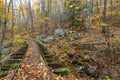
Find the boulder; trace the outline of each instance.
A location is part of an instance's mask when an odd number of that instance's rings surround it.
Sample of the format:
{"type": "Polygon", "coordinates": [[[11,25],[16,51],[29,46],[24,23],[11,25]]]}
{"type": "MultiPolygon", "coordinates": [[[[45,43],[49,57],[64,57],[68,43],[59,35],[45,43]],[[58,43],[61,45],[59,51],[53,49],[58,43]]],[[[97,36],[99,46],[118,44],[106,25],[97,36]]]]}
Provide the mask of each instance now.
{"type": "Polygon", "coordinates": [[[75,39],[71,37],[70,37],[65,40],[67,41],[71,41],[69,42],[75,41],[75,39]]]}
{"type": "Polygon", "coordinates": [[[81,66],[83,65],[79,66],[78,71],[78,72],[83,73],[90,76],[94,76],[96,74],[97,68],[96,66],[81,66]]]}
{"type": "Polygon", "coordinates": [[[77,35],[79,38],[83,38],[84,36],[82,34],[78,33],[77,35]]]}
{"type": "Polygon", "coordinates": [[[45,37],[45,35],[38,35],[36,38],[36,40],[43,41],[43,40],[45,37]]]}
{"type": "Polygon", "coordinates": [[[64,35],[66,31],[63,29],[59,28],[55,30],[54,34],[60,35],[64,35]]]}
{"type": "Polygon", "coordinates": [[[81,47],[81,49],[86,49],[92,51],[97,51],[99,49],[95,46],[90,44],[83,44],[79,47],[81,47]]]}
{"type": "Polygon", "coordinates": [[[97,71],[97,67],[95,66],[88,66],[84,68],[84,72],[88,75],[92,75],[91,76],[95,75],[96,71],[97,71]]]}
{"type": "Polygon", "coordinates": [[[9,49],[2,49],[1,53],[3,54],[7,54],[11,52],[11,50],[9,49]]]}
{"type": "Polygon", "coordinates": [[[94,37],[94,40],[104,40],[104,37],[102,36],[97,36],[99,37],[94,37]]]}
{"type": "Polygon", "coordinates": [[[48,43],[46,42],[51,42],[55,40],[55,38],[51,36],[48,37],[44,39],[43,38],[43,42],[48,43]]]}
{"type": "Polygon", "coordinates": [[[78,39],[78,35],[74,33],[75,34],[72,34],[69,36],[75,39],[78,39]]]}
{"type": "Polygon", "coordinates": [[[6,42],[2,44],[3,49],[4,48],[7,48],[11,46],[13,44],[10,42],[6,42]]]}
{"type": "Polygon", "coordinates": [[[78,69],[78,72],[83,73],[85,71],[83,71],[85,67],[81,65],[80,65],[78,69]]]}
{"type": "Polygon", "coordinates": [[[69,35],[71,36],[69,37],[75,38],[73,39],[83,38],[84,36],[83,35],[79,33],[77,34],[78,33],[74,33],[69,35]]]}

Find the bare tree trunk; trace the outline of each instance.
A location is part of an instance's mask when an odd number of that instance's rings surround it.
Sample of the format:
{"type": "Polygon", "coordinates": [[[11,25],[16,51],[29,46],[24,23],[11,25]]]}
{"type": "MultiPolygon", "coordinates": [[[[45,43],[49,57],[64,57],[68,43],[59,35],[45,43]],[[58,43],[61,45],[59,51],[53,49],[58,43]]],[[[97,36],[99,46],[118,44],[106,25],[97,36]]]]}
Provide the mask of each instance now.
{"type": "MultiPolygon", "coordinates": [[[[6,23],[6,17],[2,23],[2,19],[3,20],[0,15],[1,21],[1,25],[0,25],[2,30],[0,31],[2,31],[1,35],[2,33],[1,37],[0,46],[0,58],[1,56],[2,45],[4,38],[5,40],[5,35],[6,23]]],[[[3,2],[1,1],[2,2],[1,15],[6,16],[6,7],[4,7],[3,6],[3,2]]],[[[6,6],[6,2],[5,0],[4,5],[6,6]]]]}
{"type": "MultiPolygon", "coordinates": [[[[45,16],[45,0],[43,0],[41,1],[42,7],[42,18],[46,17],[45,16]]],[[[45,22],[43,22],[42,25],[42,34],[46,35],[45,34],[45,22]]]]}
{"type": "Polygon", "coordinates": [[[11,34],[12,32],[12,38],[14,35],[14,4],[13,0],[12,1],[12,29],[11,34]]]}
{"type": "MultiPolygon", "coordinates": [[[[7,21],[7,11],[6,13],[7,5],[7,0],[5,0],[4,3],[5,7],[3,8],[3,12],[4,20],[3,18],[4,22],[3,20],[2,31],[2,36],[3,40],[6,39],[6,29],[7,25],[6,27],[7,21]]],[[[9,2],[9,4],[10,4],[10,3],[9,2]]]]}
{"type": "MultiPolygon", "coordinates": [[[[20,4],[20,6],[23,18],[26,23],[26,19],[25,16],[24,11],[21,5],[22,5],[22,4],[21,0],[19,0],[20,4]]],[[[24,25],[26,32],[28,32],[28,30],[25,22],[25,27],[24,25]]]]}
{"type": "MultiPolygon", "coordinates": [[[[21,16],[17,17],[17,23],[19,30],[19,34],[21,31],[21,22],[20,17],[21,16]]],[[[20,12],[17,13],[20,15],[20,12]]]]}
{"type": "Polygon", "coordinates": [[[87,4],[89,4],[88,8],[89,6],[88,15],[89,20],[88,23],[88,31],[90,35],[91,33],[92,21],[91,17],[92,17],[93,10],[93,6],[92,3],[93,5],[93,0],[89,0],[91,1],[87,4]]]}
{"type": "MultiPolygon", "coordinates": [[[[108,25],[106,29],[106,26],[103,26],[103,31],[102,29],[105,39],[105,40],[107,44],[109,54],[111,52],[110,49],[110,44],[109,31],[109,27],[108,25]]],[[[107,0],[104,0],[104,4],[103,15],[103,23],[106,23],[106,20],[107,16],[106,18],[107,5],[107,0]]]]}
{"type": "MultiPolygon", "coordinates": [[[[37,12],[35,12],[40,14],[37,15],[38,20],[42,19],[41,18],[41,0],[38,0],[38,5],[39,7],[37,12]],[[38,11],[39,11],[40,12],[38,12],[38,11]]],[[[40,28],[41,30],[41,24],[40,26],[41,23],[38,24],[39,28],[39,35],[41,31],[40,28]]]]}
{"type": "Polygon", "coordinates": [[[49,7],[49,11],[48,9],[50,20],[50,29],[49,34],[52,34],[53,23],[52,25],[53,22],[52,17],[52,10],[51,12],[52,8],[52,5],[51,0],[47,1],[50,3],[48,3],[49,7]]]}
{"type": "Polygon", "coordinates": [[[61,25],[63,28],[64,17],[65,7],[66,6],[62,4],[65,4],[65,0],[61,0],[62,8],[61,21],[61,25]]]}
{"type": "MultiPolygon", "coordinates": [[[[34,24],[32,12],[31,4],[31,0],[29,0],[29,8],[30,16],[31,26],[31,30],[33,34],[34,31],[34,24]]],[[[32,36],[33,36],[33,35],[32,34],[32,36]]]]}
{"type": "Polygon", "coordinates": [[[99,9],[98,5],[99,7],[99,1],[98,0],[96,1],[97,13],[101,12],[99,10],[99,9]]]}
{"type": "MultiPolygon", "coordinates": [[[[2,4],[3,4],[2,0],[0,0],[0,3],[1,5],[0,5],[0,27],[2,27],[2,21],[1,21],[2,19],[1,19],[1,16],[2,16],[2,8],[3,8],[3,5],[2,4]]],[[[0,39],[0,57],[1,57],[2,43],[3,42],[3,38],[1,37],[1,39],[0,39]]],[[[2,35],[0,35],[0,36],[2,36],[2,35]]],[[[2,29],[2,28],[1,28],[2,29]]],[[[1,34],[2,34],[2,33],[1,34]]]]}
{"type": "Polygon", "coordinates": [[[20,4],[20,6],[23,18],[25,21],[25,17],[23,9],[21,5],[22,5],[22,4],[21,0],[19,0],[20,4]]]}
{"type": "Polygon", "coordinates": [[[103,21],[105,24],[106,20],[106,14],[107,4],[107,0],[104,0],[104,5],[103,16],[103,21]]]}

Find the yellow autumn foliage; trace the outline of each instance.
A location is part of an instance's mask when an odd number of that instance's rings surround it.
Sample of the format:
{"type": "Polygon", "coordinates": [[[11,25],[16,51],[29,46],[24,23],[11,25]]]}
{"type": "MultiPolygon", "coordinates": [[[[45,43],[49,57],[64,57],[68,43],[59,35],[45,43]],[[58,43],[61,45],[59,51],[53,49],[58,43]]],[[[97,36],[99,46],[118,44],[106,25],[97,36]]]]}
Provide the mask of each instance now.
{"type": "Polygon", "coordinates": [[[2,13],[2,0],[0,0],[0,17],[2,13]]]}
{"type": "Polygon", "coordinates": [[[73,5],[68,6],[71,8],[73,8],[73,5]]]}
{"type": "Polygon", "coordinates": [[[81,8],[77,6],[77,7],[74,8],[77,10],[79,10],[81,8]]]}

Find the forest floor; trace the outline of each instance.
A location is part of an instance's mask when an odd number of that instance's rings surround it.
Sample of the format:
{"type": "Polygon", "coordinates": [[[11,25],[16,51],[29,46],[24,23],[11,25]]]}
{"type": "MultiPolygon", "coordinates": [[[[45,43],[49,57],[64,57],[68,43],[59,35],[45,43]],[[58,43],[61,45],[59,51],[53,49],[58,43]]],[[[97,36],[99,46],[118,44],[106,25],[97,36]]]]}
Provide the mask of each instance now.
{"type": "Polygon", "coordinates": [[[102,33],[101,32],[101,28],[93,27],[91,31],[91,32],[90,36],[89,33],[80,33],[79,29],[77,29],[73,31],[69,31],[69,33],[65,36],[52,35],[54,36],[54,37],[59,39],[52,42],[44,43],[42,44],[46,47],[50,53],[55,55],[59,57],[59,58],[62,62],[63,63],[71,70],[71,75],[74,75],[69,77],[71,78],[67,77],[63,79],[59,77],[59,80],[99,80],[97,79],[104,80],[108,80],[106,79],[115,80],[120,80],[120,43],[120,35],[119,28],[110,28],[110,37],[111,53],[110,53],[107,51],[107,47],[106,42],[102,33]],[[77,38],[76,35],[77,34],[81,34],[82,36],[81,38],[77,38]],[[71,38],[73,40],[68,40],[71,38]],[[85,69],[83,68],[88,67],[85,69]]]}
{"type": "MultiPolygon", "coordinates": [[[[57,35],[49,35],[46,37],[51,36],[55,38],[53,41],[47,42],[41,42],[42,45],[47,49],[49,53],[55,55],[69,70],[70,68],[70,72],[68,75],[60,76],[62,75],[53,74],[55,80],[120,80],[120,39],[120,35],[119,28],[112,28],[110,29],[111,53],[108,52],[107,49],[106,43],[104,37],[101,32],[101,28],[99,28],[93,27],[90,35],[88,33],[84,32],[80,32],[79,29],[76,29],[72,31],[70,30],[69,29],[65,36],[57,35]],[[78,34],[80,34],[79,36],[78,38],[78,34]]],[[[14,80],[50,80],[49,71],[46,67],[42,57],[41,57],[39,48],[37,44],[37,43],[28,38],[30,38],[29,34],[28,34],[24,36],[29,45],[26,55],[20,68],[14,78],[14,80]]],[[[1,80],[5,80],[5,77],[4,79],[1,80]]]]}

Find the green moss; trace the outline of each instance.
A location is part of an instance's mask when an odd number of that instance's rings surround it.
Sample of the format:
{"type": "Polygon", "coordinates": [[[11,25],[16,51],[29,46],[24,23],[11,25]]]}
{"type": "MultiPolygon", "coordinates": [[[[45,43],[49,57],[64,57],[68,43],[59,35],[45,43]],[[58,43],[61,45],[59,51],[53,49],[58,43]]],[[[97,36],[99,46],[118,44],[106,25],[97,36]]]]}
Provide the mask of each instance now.
{"type": "Polygon", "coordinates": [[[18,66],[18,63],[14,63],[16,64],[12,64],[10,69],[13,69],[18,66]]]}
{"type": "Polygon", "coordinates": [[[12,38],[7,41],[12,43],[12,46],[21,44],[25,44],[26,43],[24,39],[22,39],[18,36],[16,36],[12,38]]]}
{"type": "Polygon", "coordinates": [[[67,68],[60,68],[52,70],[52,72],[57,73],[55,74],[66,75],[70,73],[70,70],[67,68]]]}
{"type": "Polygon", "coordinates": [[[53,58],[55,56],[48,54],[47,55],[46,53],[45,58],[53,58]]]}
{"type": "Polygon", "coordinates": [[[1,67],[10,67],[10,70],[18,66],[18,63],[13,63],[15,64],[2,64],[1,67]]]}
{"type": "Polygon", "coordinates": [[[49,62],[48,65],[49,67],[56,68],[60,68],[65,66],[60,62],[58,61],[51,61],[53,62],[49,62]]]}
{"type": "Polygon", "coordinates": [[[46,58],[46,61],[49,62],[55,61],[55,58],[46,58]]]}

